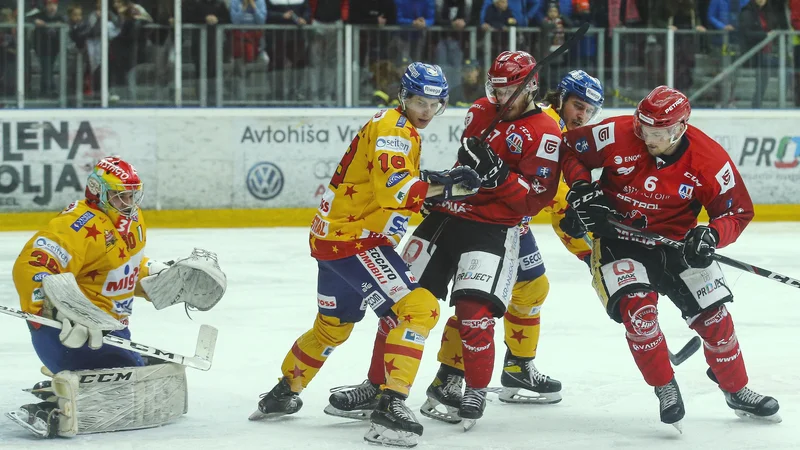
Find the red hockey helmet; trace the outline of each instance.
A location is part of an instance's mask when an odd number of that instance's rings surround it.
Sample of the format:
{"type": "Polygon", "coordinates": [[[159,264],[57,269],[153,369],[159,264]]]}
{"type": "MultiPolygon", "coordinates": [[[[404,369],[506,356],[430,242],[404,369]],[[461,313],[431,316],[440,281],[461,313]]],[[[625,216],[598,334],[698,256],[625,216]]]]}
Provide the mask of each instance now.
{"type": "Polygon", "coordinates": [[[667,86],[658,86],[639,103],[634,114],[634,129],[637,136],[643,140],[647,137],[655,137],[662,136],[664,140],[669,139],[670,143],[676,142],[683,135],[691,113],[691,108],[688,98],[681,92],[667,86]]]}
{"type": "Polygon", "coordinates": [[[144,193],[142,182],[133,166],[119,157],[111,156],[100,160],[94,167],[87,181],[85,194],[88,201],[96,204],[107,213],[115,211],[127,217],[131,217],[137,213],[144,193]]]}
{"type": "MultiPolygon", "coordinates": [[[[536,67],[536,61],[533,56],[526,52],[520,51],[505,51],[498,56],[493,63],[488,72],[488,79],[486,83],[486,95],[490,102],[494,104],[498,104],[504,102],[513,92],[517,85],[524,81],[525,77],[536,67]]],[[[535,74],[523,94],[534,92],[538,89],[538,74],[535,74]]]]}

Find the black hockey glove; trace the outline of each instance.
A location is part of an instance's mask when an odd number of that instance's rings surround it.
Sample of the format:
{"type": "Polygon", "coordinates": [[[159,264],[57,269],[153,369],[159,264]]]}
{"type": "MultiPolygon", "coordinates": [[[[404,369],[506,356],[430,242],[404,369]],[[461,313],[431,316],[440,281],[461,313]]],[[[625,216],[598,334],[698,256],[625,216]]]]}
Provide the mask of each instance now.
{"type": "Polygon", "coordinates": [[[698,268],[705,268],[711,265],[713,261],[712,257],[715,251],[718,241],[718,233],[713,229],[707,226],[698,226],[688,232],[684,240],[683,254],[686,262],[689,267],[698,268]]]}
{"type": "Polygon", "coordinates": [[[439,171],[421,171],[420,175],[420,179],[426,183],[444,185],[444,192],[440,195],[427,198],[434,201],[459,200],[476,194],[481,184],[480,179],[476,171],[469,167],[463,166],[459,166],[452,169],[439,171]]]}
{"type": "Polygon", "coordinates": [[[585,236],[587,232],[586,228],[579,218],[574,209],[570,206],[568,206],[565,211],[565,216],[559,221],[559,228],[567,235],[576,239],[581,239],[585,236]]]}
{"type": "Polygon", "coordinates": [[[608,199],[604,194],[597,182],[591,183],[583,181],[579,181],[575,183],[567,194],[566,199],[578,217],[580,222],[585,226],[587,230],[600,237],[615,238],[618,236],[615,228],[608,220],[611,215],[615,213],[608,199]]]}
{"type": "Polygon", "coordinates": [[[489,189],[493,189],[505,182],[509,175],[509,168],[502,159],[500,159],[487,143],[481,141],[476,137],[470,137],[464,141],[458,152],[458,160],[461,165],[470,167],[476,171],[482,180],[481,187],[489,189]]]}

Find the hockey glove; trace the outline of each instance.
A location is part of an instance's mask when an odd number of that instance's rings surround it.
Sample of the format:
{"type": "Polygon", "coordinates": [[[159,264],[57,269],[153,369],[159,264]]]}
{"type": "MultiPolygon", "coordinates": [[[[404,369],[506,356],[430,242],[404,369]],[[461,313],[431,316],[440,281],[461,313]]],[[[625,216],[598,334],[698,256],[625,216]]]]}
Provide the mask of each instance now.
{"type": "Polygon", "coordinates": [[[476,171],[469,167],[463,166],[459,166],[452,169],[439,171],[421,171],[420,175],[420,179],[425,182],[431,184],[444,186],[444,192],[440,195],[429,197],[428,200],[438,201],[453,200],[460,200],[475,194],[481,186],[481,181],[476,171]]]}
{"type": "Polygon", "coordinates": [[[579,181],[575,183],[567,194],[566,199],[576,214],[580,222],[585,226],[586,230],[591,232],[600,237],[617,238],[617,233],[615,228],[608,220],[611,215],[615,213],[608,199],[604,194],[597,182],[591,183],[584,181],[579,181]]]}
{"type": "Polygon", "coordinates": [[[567,235],[576,239],[581,239],[585,236],[587,232],[586,228],[579,218],[577,214],[573,208],[568,206],[565,211],[565,216],[559,221],[559,228],[567,235]]]}
{"type": "Polygon", "coordinates": [[[91,349],[96,350],[102,346],[103,342],[103,330],[99,328],[91,327],[76,323],[67,318],[64,314],[56,310],[55,318],[63,325],[59,334],[59,339],[64,346],[77,349],[82,347],[88,343],[91,349]]]}
{"type": "Polygon", "coordinates": [[[461,165],[470,167],[475,170],[482,180],[481,187],[489,189],[493,189],[505,182],[509,175],[509,168],[502,159],[500,159],[487,143],[481,141],[476,137],[471,137],[462,141],[462,145],[458,151],[458,160],[461,165]]]}
{"type": "Polygon", "coordinates": [[[688,266],[694,268],[705,268],[711,265],[718,241],[718,233],[714,229],[707,226],[698,226],[688,232],[684,240],[683,255],[688,266]]]}

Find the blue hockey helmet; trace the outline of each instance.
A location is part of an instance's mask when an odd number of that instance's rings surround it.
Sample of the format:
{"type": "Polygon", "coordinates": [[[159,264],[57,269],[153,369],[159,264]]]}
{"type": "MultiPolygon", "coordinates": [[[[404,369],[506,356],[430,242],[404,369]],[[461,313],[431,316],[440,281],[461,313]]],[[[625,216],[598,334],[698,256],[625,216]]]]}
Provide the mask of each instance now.
{"type": "Polygon", "coordinates": [[[449,97],[449,86],[445,76],[440,66],[419,62],[413,62],[407,66],[406,70],[401,80],[401,86],[399,94],[399,98],[402,108],[405,109],[405,101],[410,97],[415,95],[439,100],[440,105],[435,115],[441,115],[446,108],[449,97]]]}
{"type": "Polygon", "coordinates": [[[562,104],[571,95],[576,95],[580,100],[589,104],[594,108],[592,115],[589,120],[591,120],[598,115],[602,108],[604,100],[604,95],[602,86],[599,80],[589,75],[584,70],[573,70],[568,73],[560,82],[557,88],[561,96],[562,104]]]}

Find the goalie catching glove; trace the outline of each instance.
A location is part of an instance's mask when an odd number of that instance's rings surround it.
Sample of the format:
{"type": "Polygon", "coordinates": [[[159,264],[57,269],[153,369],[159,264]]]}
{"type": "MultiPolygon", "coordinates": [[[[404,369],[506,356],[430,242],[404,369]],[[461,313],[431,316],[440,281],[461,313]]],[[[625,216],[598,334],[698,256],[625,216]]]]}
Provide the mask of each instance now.
{"type": "Polygon", "coordinates": [[[137,295],[144,294],[153,304],[156,309],[160,310],[181,302],[197,310],[206,311],[214,307],[224,295],[227,285],[226,277],[219,267],[216,254],[208,251],[195,248],[189,257],[166,263],[150,261],[150,275],[141,279],[139,283],[143,292],[137,291],[137,295]]]}

